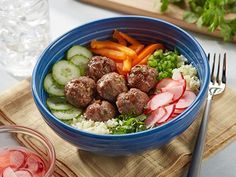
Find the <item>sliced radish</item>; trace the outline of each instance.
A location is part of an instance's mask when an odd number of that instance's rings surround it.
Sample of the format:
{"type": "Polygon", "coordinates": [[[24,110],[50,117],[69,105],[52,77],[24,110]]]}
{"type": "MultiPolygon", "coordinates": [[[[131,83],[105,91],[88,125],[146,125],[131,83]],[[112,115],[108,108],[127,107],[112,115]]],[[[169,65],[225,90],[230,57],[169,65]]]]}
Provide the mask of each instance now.
{"type": "Polygon", "coordinates": [[[20,171],[16,171],[15,174],[17,177],[33,177],[32,173],[26,170],[18,170],[20,171]]]}
{"type": "Polygon", "coordinates": [[[161,88],[161,92],[169,92],[173,94],[174,95],[172,101],[173,102],[175,102],[181,98],[184,93],[186,86],[184,85],[178,85],[180,86],[168,87],[161,88]]]}
{"type": "Polygon", "coordinates": [[[156,87],[159,91],[161,88],[167,87],[171,87],[179,85],[179,82],[170,78],[165,78],[161,80],[157,83],[156,87]]]}
{"type": "Polygon", "coordinates": [[[19,151],[21,150],[11,150],[10,153],[10,162],[11,166],[15,166],[13,167],[18,168],[20,167],[24,164],[26,155],[24,154],[26,153],[19,151]]]}
{"type": "Polygon", "coordinates": [[[160,120],[166,113],[166,109],[165,109],[162,107],[161,107],[157,109],[151,113],[151,114],[144,122],[147,128],[150,128],[154,126],[158,120],[160,120]]]}
{"type": "Polygon", "coordinates": [[[149,100],[144,111],[144,114],[148,114],[153,110],[150,109],[150,105],[151,99],[156,95],[151,95],[153,96],[149,97],[149,100]]]}
{"type": "Polygon", "coordinates": [[[164,107],[166,111],[166,113],[162,118],[157,121],[157,124],[161,124],[165,122],[171,117],[174,112],[175,108],[175,105],[173,104],[169,105],[164,107]]]}
{"type": "Polygon", "coordinates": [[[168,121],[173,119],[177,117],[179,115],[181,115],[174,112],[173,113],[168,120],[168,121]]]}
{"type": "Polygon", "coordinates": [[[172,102],[173,98],[174,95],[172,93],[168,92],[162,92],[164,93],[160,93],[156,95],[149,101],[148,105],[148,109],[151,109],[152,111],[157,109],[159,107],[167,105],[172,102]]]}
{"type": "Polygon", "coordinates": [[[32,172],[32,173],[42,171],[44,170],[45,166],[42,159],[37,156],[33,154],[31,154],[27,159],[25,164],[25,168],[32,172]]]}
{"type": "Polygon", "coordinates": [[[7,151],[3,152],[0,152],[0,168],[5,168],[6,166],[10,166],[10,162],[9,155],[10,153],[7,151]]]}
{"type": "Polygon", "coordinates": [[[5,177],[17,177],[14,172],[12,168],[8,167],[4,169],[2,176],[5,177]]]}
{"type": "Polygon", "coordinates": [[[143,113],[144,114],[146,115],[151,113],[153,111],[150,109],[145,109],[143,113]]]}
{"type": "Polygon", "coordinates": [[[184,109],[180,109],[176,108],[174,111],[175,114],[180,114],[186,110],[184,109]]]}
{"type": "Polygon", "coordinates": [[[186,90],[187,84],[185,79],[181,79],[177,81],[181,84],[179,85],[183,85],[184,86],[184,90],[186,90]]]}
{"type": "Polygon", "coordinates": [[[184,95],[179,100],[176,104],[176,109],[183,109],[189,107],[194,100],[195,100],[196,96],[194,92],[187,90],[184,92],[184,95]]]}
{"type": "Polygon", "coordinates": [[[177,80],[179,80],[184,79],[184,78],[181,72],[174,72],[172,76],[172,79],[177,80]]]}
{"type": "Polygon", "coordinates": [[[178,114],[174,112],[171,116],[171,120],[172,119],[178,116],[180,114],[178,114]]]}

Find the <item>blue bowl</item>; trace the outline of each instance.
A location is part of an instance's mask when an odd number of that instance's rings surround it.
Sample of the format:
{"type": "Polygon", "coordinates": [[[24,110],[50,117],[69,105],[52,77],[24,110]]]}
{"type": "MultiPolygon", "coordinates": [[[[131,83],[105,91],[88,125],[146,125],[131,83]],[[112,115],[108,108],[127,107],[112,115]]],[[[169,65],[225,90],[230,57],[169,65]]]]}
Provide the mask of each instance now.
{"type": "Polygon", "coordinates": [[[68,32],[60,37],[49,45],[39,58],[32,75],[32,90],[34,100],[45,121],[60,137],[81,149],[101,154],[114,156],[138,153],[151,149],[158,148],[167,143],[187,129],[195,119],[204,101],[207,92],[209,80],[209,75],[210,71],[206,55],[199,43],[189,34],[180,28],[163,20],[138,16],[123,16],[121,17],[117,17],[98,20],[78,27],[68,32]],[[47,95],[43,88],[43,81],[46,75],[51,69],[54,63],[63,58],[67,50],[73,45],[78,44],[86,46],[93,39],[103,40],[111,38],[114,29],[120,30],[136,38],[144,43],[151,43],[158,42],[162,43],[170,49],[177,48],[197,69],[201,84],[200,92],[194,102],[189,108],[176,118],[158,127],[140,132],[122,135],[100,135],[86,132],[72,127],[64,123],[51,114],[46,105],[46,101],[47,95]]]}

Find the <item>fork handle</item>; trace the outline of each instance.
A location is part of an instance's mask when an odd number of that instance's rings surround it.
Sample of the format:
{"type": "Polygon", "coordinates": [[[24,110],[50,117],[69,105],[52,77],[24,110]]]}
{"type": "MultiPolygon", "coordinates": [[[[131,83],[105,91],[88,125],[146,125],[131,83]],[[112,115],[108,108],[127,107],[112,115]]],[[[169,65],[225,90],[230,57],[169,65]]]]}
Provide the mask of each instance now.
{"type": "Polygon", "coordinates": [[[194,149],[192,156],[192,160],[190,165],[187,177],[199,177],[201,166],[202,160],[202,156],[204,148],[206,136],[207,129],[208,123],[209,114],[212,101],[212,97],[211,96],[207,98],[205,107],[203,116],[199,130],[198,135],[194,149]]]}

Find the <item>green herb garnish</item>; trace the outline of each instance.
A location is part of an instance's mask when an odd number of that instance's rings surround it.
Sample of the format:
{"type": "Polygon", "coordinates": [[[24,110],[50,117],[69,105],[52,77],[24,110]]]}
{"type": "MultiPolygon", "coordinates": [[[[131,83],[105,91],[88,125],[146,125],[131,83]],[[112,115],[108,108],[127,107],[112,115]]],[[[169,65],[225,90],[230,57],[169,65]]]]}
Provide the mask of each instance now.
{"type": "Polygon", "coordinates": [[[146,115],[143,114],[138,116],[126,115],[120,115],[116,118],[118,122],[123,122],[115,127],[111,128],[110,129],[112,133],[113,134],[124,134],[137,132],[142,131],[146,129],[146,126],[144,124],[144,120],[147,118],[146,115]]]}
{"type": "MultiPolygon", "coordinates": [[[[236,18],[232,19],[227,19],[226,20],[225,15],[229,13],[235,13],[236,11],[236,0],[187,0],[186,3],[188,3],[189,9],[186,9],[186,11],[183,17],[184,20],[189,23],[196,23],[198,27],[204,26],[208,27],[208,31],[211,32],[215,31],[217,28],[220,29],[221,34],[223,37],[225,41],[231,41],[236,33],[236,18]]],[[[169,3],[173,3],[179,6],[183,6],[181,5],[186,2],[183,0],[162,0],[161,11],[163,12],[167,10],[169,3]]]]}

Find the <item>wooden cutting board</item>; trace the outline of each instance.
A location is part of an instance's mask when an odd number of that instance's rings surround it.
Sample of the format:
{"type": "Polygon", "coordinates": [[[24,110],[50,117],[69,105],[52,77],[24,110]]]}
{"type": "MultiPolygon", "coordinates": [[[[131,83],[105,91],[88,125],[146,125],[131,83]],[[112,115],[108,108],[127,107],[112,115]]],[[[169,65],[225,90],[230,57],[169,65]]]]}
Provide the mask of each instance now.
{"type": "MultiPolygon", "coordinates": [[[[80,1],[98,6],[112,10],[120,12],[127,14],[138,15],[148,16],[150,17],[159,18],[165,20],[181,27],[188,30],[212,36],[221,38],[220,31],[218,30],[212,33],[208,32],[206,27],[198,28],[195,24],[191,24],[186,22],[182,19],[184,12],[184,10],[178,7],[171,4],[170,5],[166,13],[161,13],[160,10],[161,3],[157,0],[80,0],[80,1]]],[[[236,18],[236,14],[230,14],[229,18],[236,18]]],[[[235,34],[233,41],[236,42],[236,36],[235,34]]]]}

